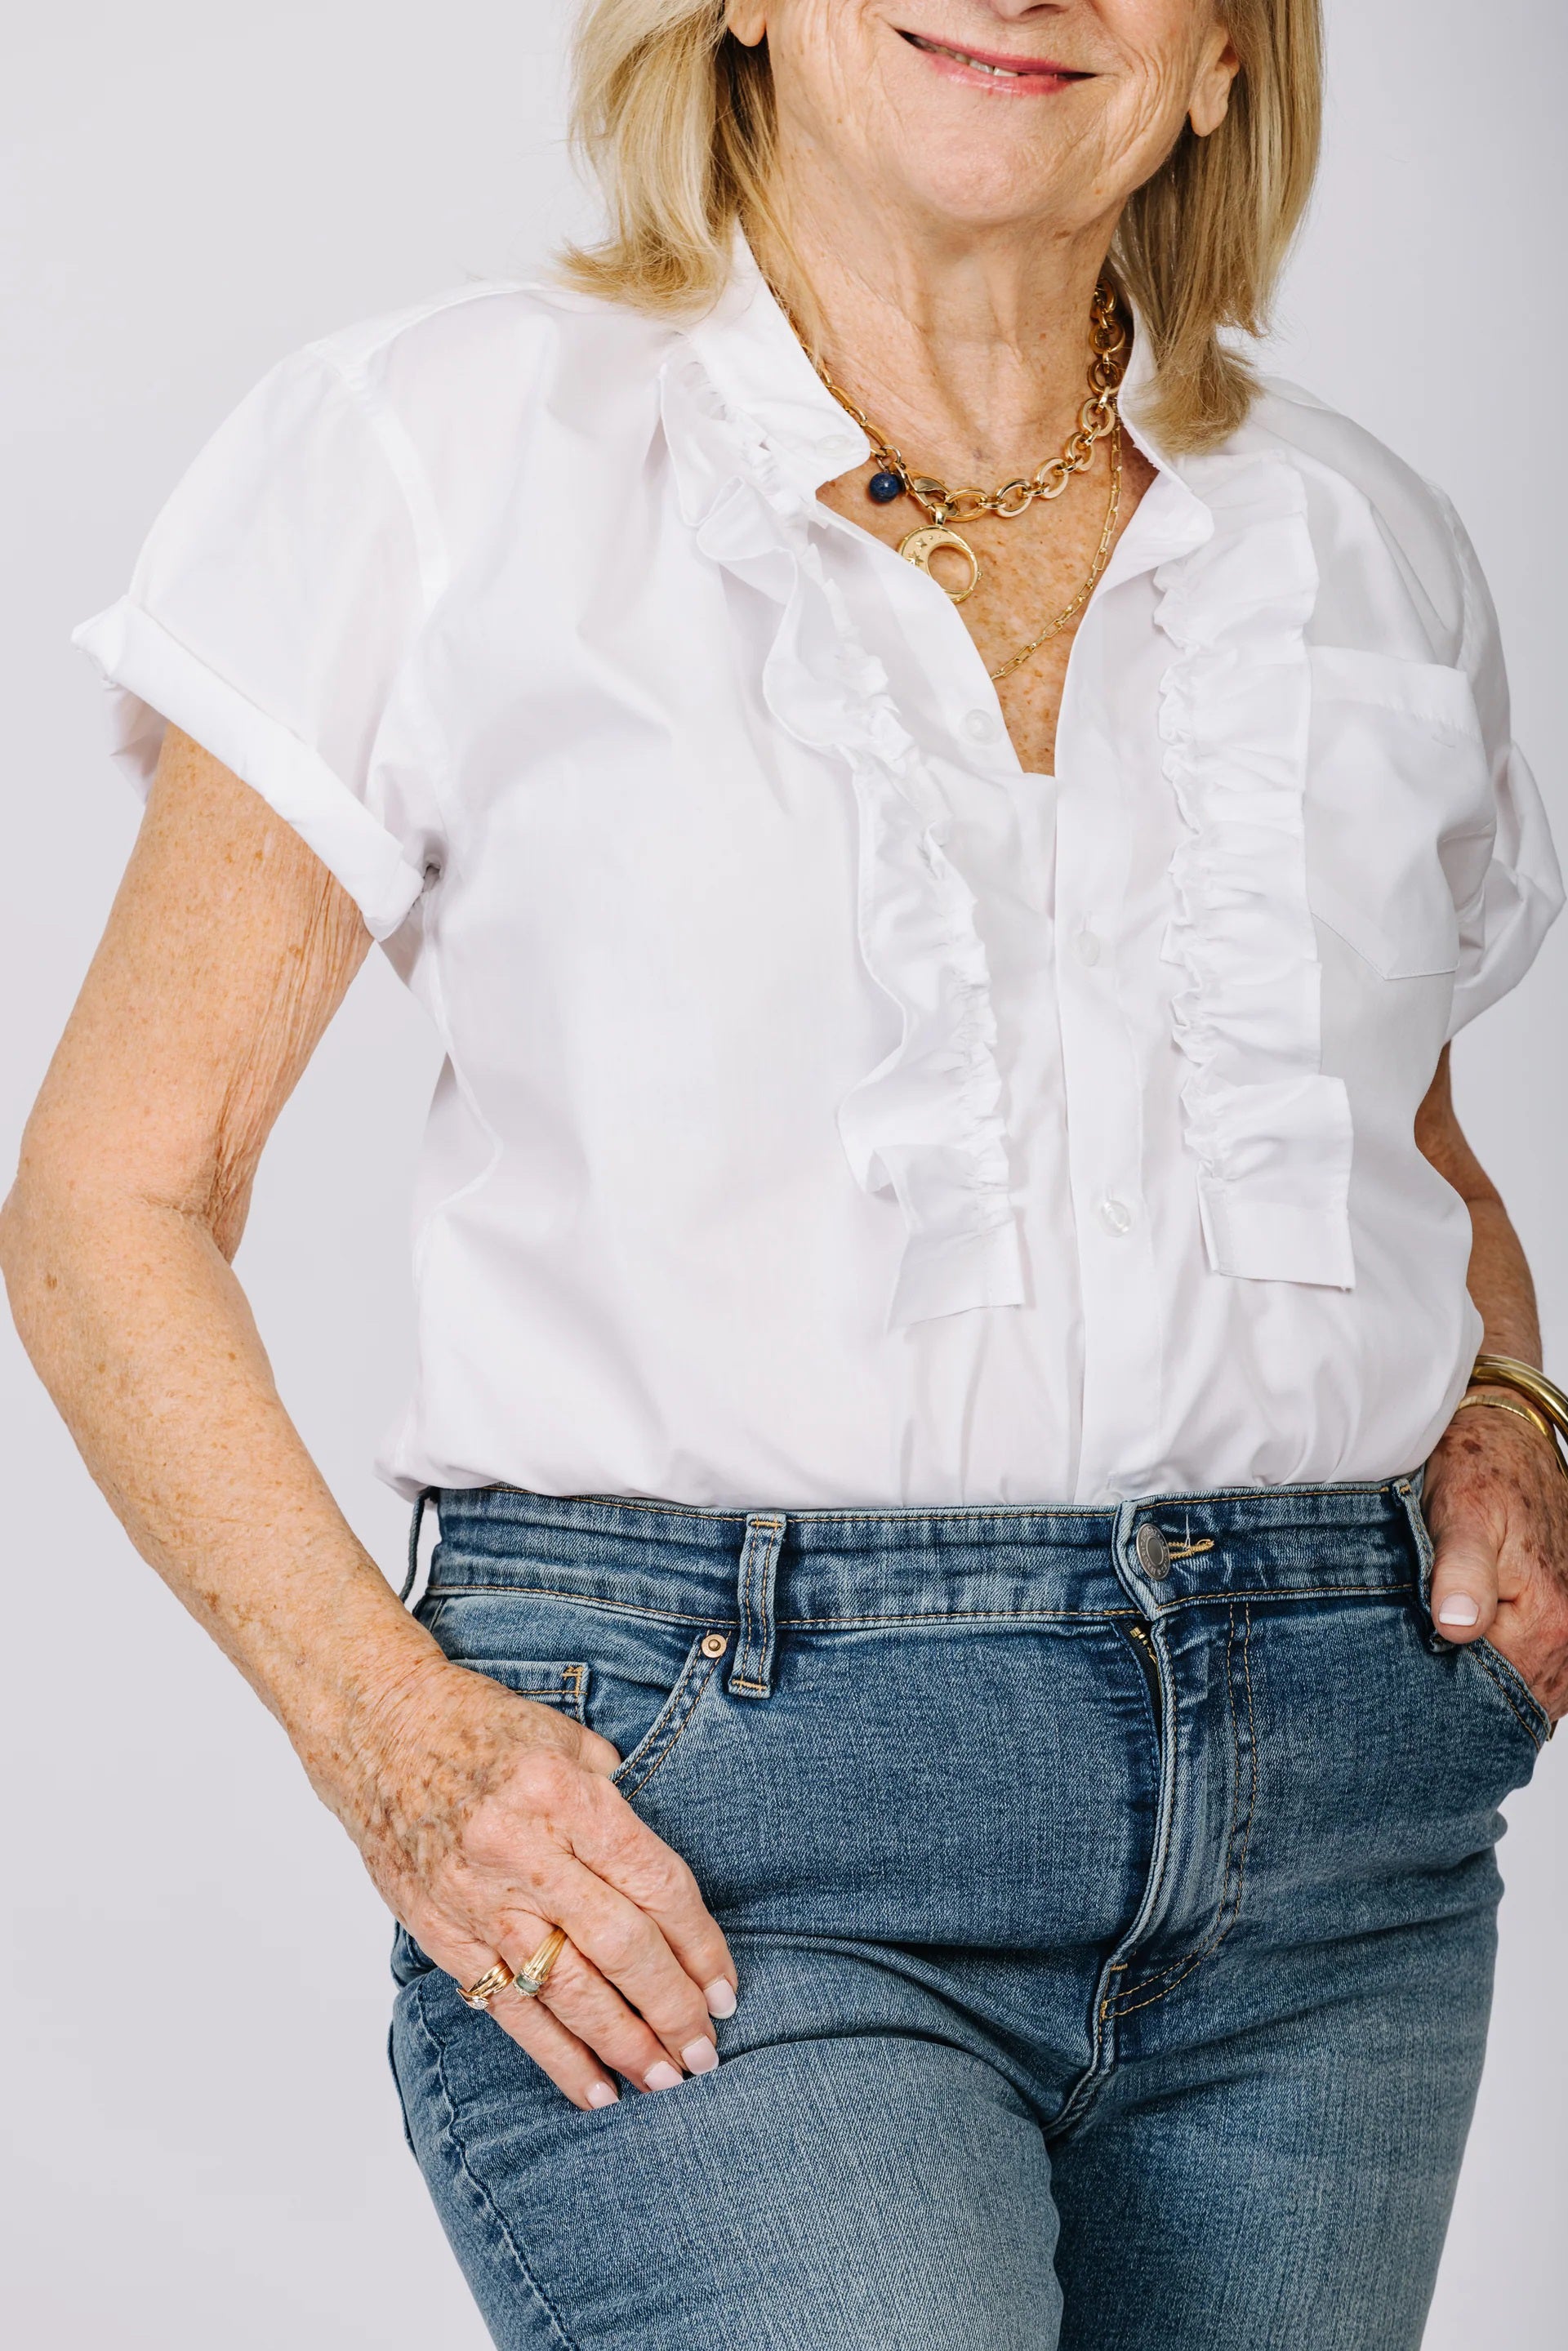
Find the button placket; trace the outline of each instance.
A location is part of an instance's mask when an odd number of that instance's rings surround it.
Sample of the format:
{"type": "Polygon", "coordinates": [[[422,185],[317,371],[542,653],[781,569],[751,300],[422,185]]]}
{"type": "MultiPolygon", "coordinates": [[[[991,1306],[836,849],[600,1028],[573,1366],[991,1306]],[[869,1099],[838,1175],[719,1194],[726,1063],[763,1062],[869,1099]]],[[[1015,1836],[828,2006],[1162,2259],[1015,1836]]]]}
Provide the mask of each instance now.
{"type": "MultiPolygon", "coordinates": [[[[1079,1240],[1078,1256],[1084,1322],[1083,1398],[1078,1490],[1085,1494],[1134,1490],[1159,1440],[1162,1339],[1150,1227],[1142,1198],[1143,1111],[1138,1055],[1108,967],[1124,896],[1133,844],[1125,777],[1098,714],[1082,716],[1071,672],[1058,737],[1056,905],[1059,1019],[1067,1108],[1069,1168],[1079,1240]],[[1078,943],[1093,939],[1092,958],[1078,943]]],[[[1082,636],[1073,656],[1089,655],[1082,636]]]]}

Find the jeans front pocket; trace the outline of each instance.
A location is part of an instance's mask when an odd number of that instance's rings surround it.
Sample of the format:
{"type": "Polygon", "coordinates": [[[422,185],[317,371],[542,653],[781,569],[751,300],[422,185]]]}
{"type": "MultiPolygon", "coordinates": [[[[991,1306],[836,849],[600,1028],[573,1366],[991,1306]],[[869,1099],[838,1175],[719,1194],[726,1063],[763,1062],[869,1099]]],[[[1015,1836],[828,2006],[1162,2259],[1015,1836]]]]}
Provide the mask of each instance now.
{"type": "Polygon", "coordinates": [[[1520,1761],[1509,1787],[1522,1785],[1531,1774],[1537,1754],[1552,1731],[1552,1719],[1517,1667],[1490,1641],[1483,1637],[1469,1643],[1449,1642],[1435,1621],[1431,1607],[1431,1583],[1436,1552],[1419,1499],[1412,1489],[1402,1498],[1415,1541],[1419,1570],[1417,1605],[1425,1647],[1445,1670],[1451,1688],[1475,1704],[1507,1736],[1520,1761]]]}
{"type": "Polygon", "coordinates": [[[440,1593],[425,1622],[451,1660],[492,1677],[523,1697],[553,1706],[610,1740],[622,1759],[612,1778],[629,1798],[646,1783],[683,1735],[731,1648],[731,1634],[605,1602],[538,1591],[469,1590],[440,1593]]]}
{"type": "Polygon", "coordinates": [[[544,1656],[536,1627],[509,1595],[487,1593],[470,1595],[429,1595],[421,1611],[422,1619],[449,1659],[490,1678],[521,1698],[549,1707],[580,1723],[585,1721],[590,1667],[585,1660],[544,1656]]]}

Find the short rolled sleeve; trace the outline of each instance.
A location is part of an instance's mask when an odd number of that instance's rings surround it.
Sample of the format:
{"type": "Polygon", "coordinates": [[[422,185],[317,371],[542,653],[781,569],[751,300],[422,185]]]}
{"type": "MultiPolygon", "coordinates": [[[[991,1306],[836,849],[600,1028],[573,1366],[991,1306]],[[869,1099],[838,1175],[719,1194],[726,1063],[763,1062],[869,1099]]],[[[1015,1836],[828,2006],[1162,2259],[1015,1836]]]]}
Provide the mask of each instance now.
{"type": "Polygon", "coordinates": [[[275,369],[216,432],[161,513],[139,558],[128,594],[74,632],[110,691],[112,750],[145,792],[169,722],[176,725],[256,790],[304,840],[354,900],[373,936],[384,940],[402,925],[441,855],[441,822],[410,727],[393,713],[399,678],[429,608],[429,556],[386,434],[361,388],[322,352],[303,352],[275,369]]]}
{"type": "Polygon", "coordinates": [[[1496,611],[1478,557],[1458,517],[1445,499],[1444,506],[1458,553],[1464,592],[1464,627],[1458,664],[1469,681],[1488,755],[1495,804],[1496,829],[1492,857],[1477,904],[1465,914],[1449,1037],[1513,988],[1528,971],[1563,902],[1563,883],[1541,795],[1525,757],[1512,737],[1509,687],[1496,611]]]}

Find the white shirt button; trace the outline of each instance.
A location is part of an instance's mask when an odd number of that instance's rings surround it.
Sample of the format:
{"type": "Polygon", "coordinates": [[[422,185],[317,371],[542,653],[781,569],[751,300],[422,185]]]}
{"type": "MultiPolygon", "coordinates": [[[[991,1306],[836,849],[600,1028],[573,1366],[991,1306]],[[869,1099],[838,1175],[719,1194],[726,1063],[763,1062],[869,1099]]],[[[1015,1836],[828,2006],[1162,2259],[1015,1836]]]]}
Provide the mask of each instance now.
{"type": "Polygon", "coordinates": [[[1087,967],[1092,967],[1100,962],[1102,955],[1101,943],[1093,933],[1086,929],[1075,934],[1074,946],[1079,960],[1087,967]]]}
{"type": "Polygon", "coordinates": [[[977,743],[990,743],[996,739],[999,731],[999,723],[993,714],[977,707],[967,713],[962,722],[963,731],[969,739],[977,743]]]}
{"type": "Polygon", "coordinates": [[[1108,1233],[1119,1237],[1126,1234],[1132,1228],[1134,1221],[1133,1210],[1124,1202],[1114,1197],[1108,1197],[1100,1204],[1099,1215],[1103,1225],[1108,1233]]]}

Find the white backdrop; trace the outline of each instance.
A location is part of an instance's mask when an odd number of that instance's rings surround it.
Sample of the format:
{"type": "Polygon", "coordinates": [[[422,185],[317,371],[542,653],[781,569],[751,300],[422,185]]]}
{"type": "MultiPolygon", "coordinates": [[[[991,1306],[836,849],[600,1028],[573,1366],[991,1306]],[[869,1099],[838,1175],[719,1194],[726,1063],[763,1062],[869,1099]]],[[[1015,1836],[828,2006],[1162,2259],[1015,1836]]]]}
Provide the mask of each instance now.
{"type": "MultiPolygon", "coordinates": [[[[129,1550],[5,1327],[0,1333],[0,1435],[11,1535],[5,1708],[6,2178],[0,2184],[12,2338],[44,2351],[308,2351],[485,2344],[402,2144],[383,2061],[386,1922],[349,1845],[312,1799],[273,1724],[129,1550]]],[[[211,427],[272,360],[314,335],[474,275],[517,274],[580,213],[559,138],[565,0],[280,0],[242,10],[197,0],[79,0],[10,25],[0,152],[0,653],[8,729],[5,813],[12,876],[0,937],[0,1159],[4,1167],[101,924],[135,827],[134,800],[102,757],[97,688],[66,641],[71,624],[117,594],[152,512],[211,427]]],[[[1455,495],[1490,569],[1511,652],[1520,726],[1568,843],[1559,559],[1568,519],[1550,399],[1564,377],[1560,283],[1568,32],[1557,0],[1332,0],[1333,98],[1326,176],[1286,298],[1277,366],[1367,423],[1455,495]]],[[[264,1170],[240,1265],[290,1406],[358,1531],[395,1574],[405,1515],[367,1465],[401,1395],[409,1340],[404,1201],[435,1057],[430,1034],[376,956],[284,1118],[264,1170]]],[[[1430,2351],[1558,2351],[1563,2338],[1559,2231],[1568,2194],[1568,2026],[1556,1958],[1568,1941],[1568,1742],[1558,1742],[1511,1810],[1501,1961],[1491,2056],[1429,2335],[1430,2351]]],[[[1473,1031],[1458,1053],[1460,1112],[1517,1216],[1543,1293],[1549,1363],[1568,1370],[1568,1242],[1552,1176],[1568,1142],[1556,1048],[1568,1015],[1568,923],[1523,991],[1473,1031]]]]}

